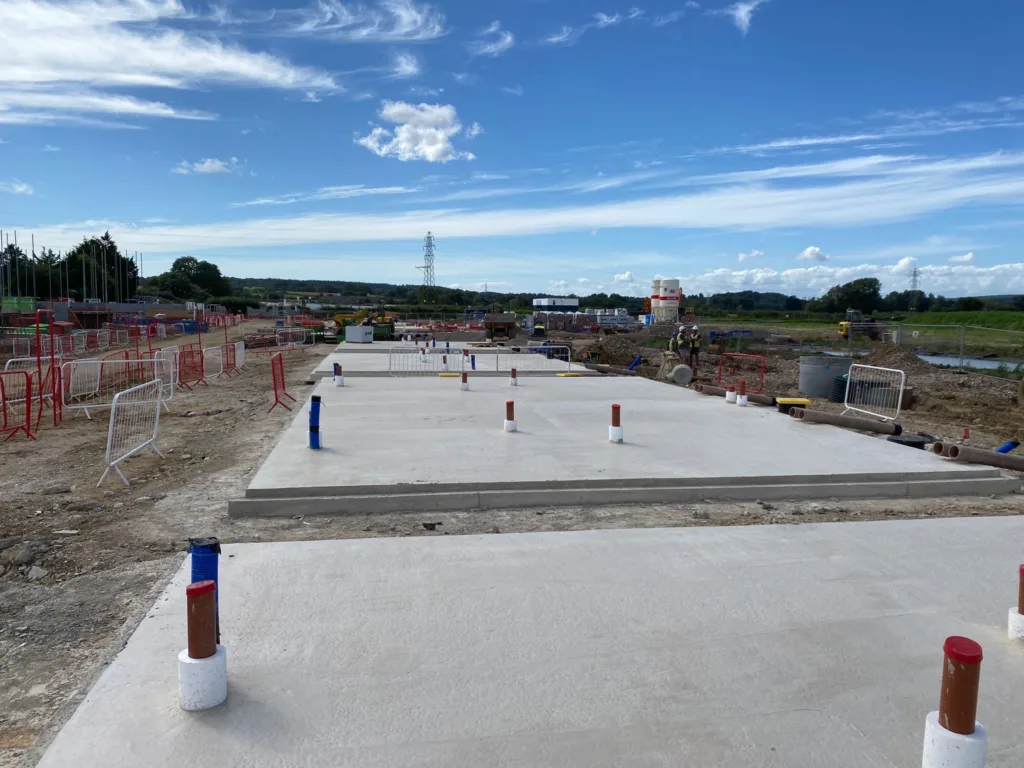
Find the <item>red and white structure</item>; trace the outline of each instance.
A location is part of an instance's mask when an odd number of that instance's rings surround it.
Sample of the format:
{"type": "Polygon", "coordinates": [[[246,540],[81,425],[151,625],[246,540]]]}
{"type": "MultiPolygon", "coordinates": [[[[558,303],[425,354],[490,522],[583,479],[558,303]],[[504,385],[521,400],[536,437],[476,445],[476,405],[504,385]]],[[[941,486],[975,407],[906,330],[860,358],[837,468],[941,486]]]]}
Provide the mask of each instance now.
{"type": "Polygon", "coordinates": [[[226,701],[228,691],[227,680],[226,649],[217,640],[216,582],[210,580],[191,583],[186,589],[188,646],[178,654],[178,674],[179,702],[182,709],[188,711],[200,711],[212,708],[226,701]]]}
{"type": "Polygon", "coordinates": [[[1018,604],[1009,610],[1008,635],[1011,640],[1024,641],[1024,565],[1020,565],[1019,570],[1018,604]]]}
{"type": "Polygon", "coordinates": [[[503,429],[506,432],[512,433],[517,431],[517,422],[515,418],[514,405],[514,401],[506,401],[506,411],[503,429]]]}
{"type": "Polygon", "coordinates": [[[987,749],[987,731],[976,719],[981,662],[983,657],[982,646],[967,637],[953,636],[945,640],[939,710],[928,714],[926,718],[921,768],[984,768],[987,749]]]}
{"type": "Polygon", "coordinates": [[[680,287],[679,280],[670,278],[660,278],[652,280],[651,295],[651,311],[654,322],[660,322],[677,323],[679,318],[680,287]]]}
{"type": "Polygon", "coordinates": [[[517,369],[513,367],[510,372],[509,386],[518,386],[517,369]]]}
{"type": "Polygon", "coordinates": [[[621,424],[621,406],[618,404],[612,404],[611,409],[611,423],[609,427],[609,442],[616,443],[623,443],[624,439],[624,430],[621,424]]]}
{"type": "Polygon", "coordinates": [[[468,374],[465,370],[461,374],[461,383],[460,387],[462,391],[469,391],[470,388],[469,383],[468,374]]]}

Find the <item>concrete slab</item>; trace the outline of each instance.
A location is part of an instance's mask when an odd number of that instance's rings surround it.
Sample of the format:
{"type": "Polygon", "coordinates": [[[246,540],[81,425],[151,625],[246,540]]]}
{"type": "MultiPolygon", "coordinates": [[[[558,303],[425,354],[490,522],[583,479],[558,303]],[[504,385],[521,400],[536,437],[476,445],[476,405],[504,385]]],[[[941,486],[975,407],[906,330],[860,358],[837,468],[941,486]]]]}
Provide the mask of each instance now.
{"type": "Polygon", "coordinates": [[[309,377],[315,380],[333,376],[334,363],[341,364],[346,377],[427,376],[445,372],[461,372],[463,368],[472,374],[507,377],[514,366],[518,375],[553,375],[557,373],[575,372],[584,375],[599,375],[582,365],[568,362],[568,347],[563,347],[550,360],[546,355],[530,351],[528,347],[511,348],[484,347],[478,348],[452,342],[447,354],[443,344],[421,354],[415,346],[393,342],[383,342],[388,346],[368,345],[339,345],[339,350],[328,355],[317,364],[309,377]],[[463,359],[463,349],[470,352],[469,360],[463,359]]]}
{"type": "Polygon", "coordinates": [[[955,634],[971,636],[985,647],[978,718],[989,729],[989,768],[1019,766],[1024,749],[1018,717],[1024,706],[1024,647],[1005,639],[1006,610],[1015,597],[1024,519],[1008,517],[789,526],[587,532],[227,545],[221,560],[221,619],[228,656],[230,693],[226,706],[203,713],[184,713],[176,702],[176,655],[184,644],[184,568],[38,763],[40,768],[356,766],[363,768],[407,768],[695,766],[702,768],[888,768],[920,764],[925,714],[938,706],[943,638],[955,634]]]}
{"type": "Polygon", "coordinates": [[[438,378],[351,380],[338,389],[324,381],[315,390],[325,403],[320,420],[324,450],[308,450],[308,414],[300,411],[255,476],[244,499],[230,502],[230,515],[327,514],[566,504],[702,500],[710,498],[752,499],[893,496],[1007,492],[1019,488],[1019,480],[1004,477],[996,470],[955,463],[927,453],[834,427],[801,423],[770,408],[731,406],[724,400],[638,378],[523,378],[515,389],[503,379],[474,377],[469,392],[460,391],[459,380],[438,378]],[[626,443],[608,443],[611,403],[621,404],[626,443]],[[519,431],[511,435],[502,431],[506,400],[514,399],[519,431]]]}

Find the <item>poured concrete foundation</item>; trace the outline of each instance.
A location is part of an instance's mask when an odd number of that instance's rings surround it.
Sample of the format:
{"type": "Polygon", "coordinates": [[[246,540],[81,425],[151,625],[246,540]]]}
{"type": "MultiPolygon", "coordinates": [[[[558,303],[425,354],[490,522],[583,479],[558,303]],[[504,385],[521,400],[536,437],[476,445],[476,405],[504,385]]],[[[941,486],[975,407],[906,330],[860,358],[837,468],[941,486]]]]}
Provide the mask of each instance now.
{"type": "Polygon", "coordinates": [[[801,423],[767,407],[735,407],[718,398],[638,378],[578,378],[524,377],[517,388],[496,377],[472,376],[469,393],[460,390],[458,378],[350,379],[346,370],[346,386],[338,389],[323,381],[315,390],[322,398],[321,427],[323,450],[308,449],[308,415],[300,411],[255,476],[244,498],[230,502],[231,516],[330,514],[580,504],[701,501],[706,499],[863,498],[1007,492],[1019,489],[1019,480],[1003,476],[998,470],[953,462],[880,439],[828,426],[801,423]],[[621,445],[607,441],[611,404],[621,404],[625,440],[621,445]],[[506,400],[514,400],[518,432],[503,432],[506,400]]]}
{"type": "Polygon", "coordinates": [[[1024,708],[1024,646],[1006,640],[1006,606],[1015,600],[1024,518],[1008,517],[819,525],[557,533],[227,545],[220,566],[220,620],[229,656],[229,696],[224,706],[202,713],[184,713],[177,703],[176,656],[185,643],[185,566],[52,744],[38,768],[357,766],[361,768],[627,768],[652,766],[708,768],[885,768],[920,765],[925,717],[939,702],[943,640],[950,635],[968,635],[984,646],[978,719],[989,730],[989,766],[1024,766],[1020,713],[1024,708]]]}

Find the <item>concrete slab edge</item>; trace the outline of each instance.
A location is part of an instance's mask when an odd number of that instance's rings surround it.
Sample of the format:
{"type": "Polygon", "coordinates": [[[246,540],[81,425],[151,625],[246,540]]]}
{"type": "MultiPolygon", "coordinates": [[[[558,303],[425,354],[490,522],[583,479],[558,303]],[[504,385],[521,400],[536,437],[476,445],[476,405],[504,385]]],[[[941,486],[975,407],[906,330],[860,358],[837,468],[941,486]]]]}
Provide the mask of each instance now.
{"type": "Polygon", "coordinates": [[[805,500],[886,498],[919,498],[1012,493],[1021,490],[1020,478],[998,476],[993,477],[973,477],[948,480],[757,485],[666,486],[623,488],[519,489],[488,491],[460,491],[436,493],[388,494],[357,496],[327,496],[262,499],[245,498],[229,501],[229,517],[261,517],[441,512],[530,507],[666,503],[698,503],[704,501],[805,500]]]}

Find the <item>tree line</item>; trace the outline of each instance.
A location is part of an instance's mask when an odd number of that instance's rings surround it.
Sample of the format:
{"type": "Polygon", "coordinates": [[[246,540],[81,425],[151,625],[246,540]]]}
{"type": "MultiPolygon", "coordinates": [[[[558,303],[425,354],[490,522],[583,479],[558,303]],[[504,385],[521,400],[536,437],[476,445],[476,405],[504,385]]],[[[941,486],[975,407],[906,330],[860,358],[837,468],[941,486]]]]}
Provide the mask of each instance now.
{"type": "Polygon", "coordinates": [[[66,253],[57,253],[48,248],[26,252],[21,245],[8,242],[0,251],[0,294],[5,296],[30,297],[40,300],[55,298],[69,298],[81,301],[91,298],[109,301],[125,301],[135,296],[138,284],[138,266],[133,258],[119,251],[109,232],[100,237],[86,238],[66,253]]]}

